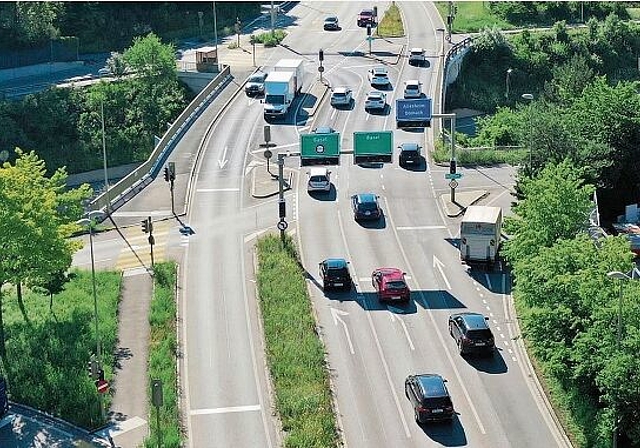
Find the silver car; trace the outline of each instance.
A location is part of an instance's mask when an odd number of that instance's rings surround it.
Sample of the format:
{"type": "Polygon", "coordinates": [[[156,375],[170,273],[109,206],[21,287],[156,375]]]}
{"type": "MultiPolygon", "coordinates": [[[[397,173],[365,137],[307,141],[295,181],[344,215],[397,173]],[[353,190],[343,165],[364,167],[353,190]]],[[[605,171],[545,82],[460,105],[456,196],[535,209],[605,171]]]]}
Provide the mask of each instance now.
{"type": "Polygon", "coordinates": [[[386,87],[390,85],[390,80],[388,76],[388,70],[383,65],[379,67],[375,67],[369,70],[368,74],[368,78],[371,86],[377,86],[386,87]]]}
{"type": "Polygon", "coordinates": [[[409,64],[422,65],[426,62],[425,52],[423,48],[421,48],[415,47],[417,48],[412,48],[410,49],[409,60],[409,64]]]}
{"type": "Polygon", "coordinates": [[[365,110],[384,110],[386,107],[386,94],[382,92],[376,91],[371,91],[367,96],[364,106],[365,110]]]}
{"type": "Polygon", "coordinates": [[[353,97],[351,88],[346,87],[336,87],[331,94],[330,103],[333,106],[348,106],[351,104],[353,97]]]}

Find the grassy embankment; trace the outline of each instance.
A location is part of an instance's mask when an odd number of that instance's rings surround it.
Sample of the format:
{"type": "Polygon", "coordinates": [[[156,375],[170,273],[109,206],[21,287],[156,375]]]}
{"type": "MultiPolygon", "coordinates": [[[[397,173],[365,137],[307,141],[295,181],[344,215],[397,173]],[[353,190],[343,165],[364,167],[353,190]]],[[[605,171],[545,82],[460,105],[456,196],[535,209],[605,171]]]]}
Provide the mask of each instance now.
{"type": "Polygon", "coordinates": [[[305,282],[304,275],[294,242],[287,236],[284,248],[279,236],[269,235],[259,239],[257,245],[258,267],[258,290],[266,342],[266,355],[274,387],[276,406],[285,433],[284,448],[327,448],[337,446],[339,440],[332,404],[329,376],[324,356],[324,347],[317,334],[315,320],[305,282]]]}

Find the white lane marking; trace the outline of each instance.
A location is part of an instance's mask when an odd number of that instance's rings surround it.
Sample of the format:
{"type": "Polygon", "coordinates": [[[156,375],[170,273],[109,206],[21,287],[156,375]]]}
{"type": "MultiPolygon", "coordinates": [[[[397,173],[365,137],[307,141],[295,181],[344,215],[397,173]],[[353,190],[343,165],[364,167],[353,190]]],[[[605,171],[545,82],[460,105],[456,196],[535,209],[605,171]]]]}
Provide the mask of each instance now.
{"type": "Polygon", "coordinates": [[[400,323],[402,327],[409,344],[411,351],[415,350],[415,347],[410,336],[406,325],[402,318],[400,316],[396,316],[393,312],[388,313],[392,322],[396,322],[396,318],[400,323]]]}
{"type": "Polygon", "coordinates": [[[239,188],[201,188],[196,190],[198,192],[236,192],[240,190],[239,188]]]}
{"type": "Polygon", "coordinates": [[[260,411],[261,409],[260,405],[250,405],[246,406],[226,407],[219,408],[199,409],[195,409],[190,411],[190,415],[206,415],[217,414],[236,413],[243,412],[260,411]]]}
{"type": "Polygon", "coordinates": [[[350,313],[330,307],[329,308],[335,325],[337,326],[339,321],[343,327],[347,340],[351,354],[354,355],[355,353],[354,347],[347,327],[346,322],[339,316],[346,316],[350,313]]]}
{"type": "Polygon", "coordinates": [[[446,228],[446,226],[402,226],[395,228],[398,230],[429,230],[442,229],[446,228]]]}
{"type": "Polygon", "coordinates": [[[440,273],[446,284],[448,290],[451,290],[451,286],[445,274],[443,269],[444,265],[434,254],[433,256],[433,267],[437,267],[440,273]]]}
{"type": "Polygon", "coordinates": [[[228,161],[228,160],[226,157],[228,146],[225,145],[225,146],[223,150],[222,156],[217,162],[220,169],[224,168],[224,167],[228,161]]]}

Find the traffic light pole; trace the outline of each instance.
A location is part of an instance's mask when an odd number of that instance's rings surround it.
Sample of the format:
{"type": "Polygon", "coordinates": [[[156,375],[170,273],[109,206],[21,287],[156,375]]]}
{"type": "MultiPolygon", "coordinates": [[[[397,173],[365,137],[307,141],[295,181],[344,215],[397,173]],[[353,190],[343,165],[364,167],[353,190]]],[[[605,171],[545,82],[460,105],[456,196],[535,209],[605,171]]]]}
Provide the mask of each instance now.
{"type": "MultiPolygon", "coordinates": [[[[457,170],[457,165],[455,151],[455,141],[456,119],[456,114],[451,113],[449,114],[433,114],[432,117],[435,118],[443,118],[441,119],[449,118],[451,126],[450,137],[451,146],[450,155],[450,174],[456,174],[457,170]]],[[[450,200],[452,203],[456,203],[455,196],[455,190],[458,183],[450,182],[450,200]]],[[[456,181],[453,178],[452,181],[456,181]]]]}

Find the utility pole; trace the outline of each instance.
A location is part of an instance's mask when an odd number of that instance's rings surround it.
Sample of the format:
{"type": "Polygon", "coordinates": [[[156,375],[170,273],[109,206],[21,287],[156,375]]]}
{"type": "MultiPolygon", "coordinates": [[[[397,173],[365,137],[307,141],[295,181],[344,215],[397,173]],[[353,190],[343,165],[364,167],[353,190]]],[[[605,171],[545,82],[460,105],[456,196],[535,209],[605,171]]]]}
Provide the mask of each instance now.
{"type": "Polygon", "coordinates": [[[278,153],[278,168],[279,190],[279,198],[278,202],[279,210],[279,221],[277,225],[278,229],[280,230],[280,234],[283,248],[285,244],[285,232],[288,226],[288,224],[285,219],[286,217],[286,204],[284,196],[284,159],[286,155],[282,153],[278,153]]]}

